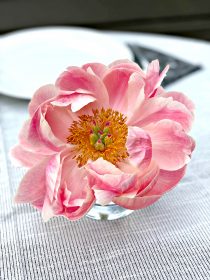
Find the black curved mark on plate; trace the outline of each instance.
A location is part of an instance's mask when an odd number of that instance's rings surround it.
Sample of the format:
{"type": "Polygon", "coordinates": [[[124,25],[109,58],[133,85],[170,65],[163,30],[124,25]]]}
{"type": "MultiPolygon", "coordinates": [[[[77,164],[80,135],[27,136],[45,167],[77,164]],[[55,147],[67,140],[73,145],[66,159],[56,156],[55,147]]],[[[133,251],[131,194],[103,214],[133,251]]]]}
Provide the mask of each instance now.
{"type": "Polygon", "coordinates": [[[167,64],[170,64],[170,70],[167,74],[166,78],[163,81],[161,85],[166,86],[192,73],[202,69],[202,65],[195,65],[185,61],[179,59],[168,54],[165,54],[155,50],[143,47],[137,44],[130,44],[129,42],[128,46],[131,50],[134,56],[134,61],[139,64],[142,69],[145,69],[148,63],[152,61],[152,60],[159,59],[161,71],[167,64]]]}

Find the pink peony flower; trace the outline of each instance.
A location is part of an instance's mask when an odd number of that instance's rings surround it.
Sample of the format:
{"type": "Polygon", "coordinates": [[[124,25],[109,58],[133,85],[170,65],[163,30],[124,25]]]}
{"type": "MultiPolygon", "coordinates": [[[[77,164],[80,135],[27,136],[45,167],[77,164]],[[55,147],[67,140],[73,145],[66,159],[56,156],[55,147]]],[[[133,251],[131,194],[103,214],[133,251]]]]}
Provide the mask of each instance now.
{"type": "Polygon", "coordinates": [[[115,62],[108,66],[98,63],[87,64],[80,67],[69,67],[58,79],[55,85],[46,85],[37,90],[29,105],[29,118],[24,125],[20,133],[19,144],[12,149],[11,153],[17,162],[29,168],[20,185],[15,198],[15,202],[22,203],[28,202],[41,211],[43,218],[47,220],[56,215],[62,215],[72,220],[80,218],[87,213],[95,201],[103,205],[113,202],[128,209],[139,209],[149,206],[177,184],[183,176],[194,147],[194,141],[188,134],[192,124],[194,107],[191,101],[182,93],[174,92],[165,92],[160,85],[168,70],[168,66],[159,74],[159,61],[154,61],[149,65],[146,73],[135,63],[126,60],[115,62]]]}

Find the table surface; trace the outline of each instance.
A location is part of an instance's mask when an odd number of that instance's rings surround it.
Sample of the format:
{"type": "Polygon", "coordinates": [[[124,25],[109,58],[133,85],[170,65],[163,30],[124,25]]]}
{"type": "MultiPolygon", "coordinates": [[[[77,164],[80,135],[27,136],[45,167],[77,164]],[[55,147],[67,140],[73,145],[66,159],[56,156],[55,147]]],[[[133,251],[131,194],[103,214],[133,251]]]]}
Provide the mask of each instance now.
{"type": "Polygon", "coordinates": [[[0,231],[1,235],[0,264],[0,279],[95,279],[99,280],[114,279],[210,279],[210,124],[210,43],[192,40],[147,34],[108,32],[111,36],[123,42],[135,42],[145,46],[155,48],[191,62],[203,65],[203,69],[184,78],[168,87],[168,90],[184,91],[196,104],[196,115],[195,124],[191,133],[196,141],[197,145],[185,176],[179,185],[153,205],[145,209],[136,211],[126,218],[113,221],[97,221],[85,218],[75,222],[71,222],[63,218],[54,218],[47,223],[43,222],[40,213],[28,205],[14,205],[13,196],[24,173],[24,169],[12,166],[8,156],[9,149],[17,142],[18,131],[27,117],[27,101],[20,100],[0,95],[0,194],[0,231]]]}

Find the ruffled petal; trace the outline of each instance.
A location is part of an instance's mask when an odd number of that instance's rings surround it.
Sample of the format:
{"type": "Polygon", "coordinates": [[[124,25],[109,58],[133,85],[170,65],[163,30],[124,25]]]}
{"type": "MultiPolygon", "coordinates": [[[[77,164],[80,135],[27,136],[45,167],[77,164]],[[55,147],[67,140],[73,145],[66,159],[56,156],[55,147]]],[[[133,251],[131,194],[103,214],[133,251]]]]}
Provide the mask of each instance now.
{"type": "Polygon", "coordinates": [[[153,95],[155,90],[161,85],[161,83],[169,69],[169,65],[168,64],[160,74],[159,60],[153,60],[148,66],[146,77],[145,94],[145,95],[149,97],[153,95]]]}
{"type": "Polygon", "coordinates": [[[107,71],[108,67],[103,64],[99,63],[88,63],[82,66],[82,67],[86,72],[90,74],[95,75],[101,79],[103,78],[105,72],[107,71]]]}
{"type": "Polygon", "coordinates": [[[144,99],[144,94],[143,90],[144,86],[144,81],[141,76],[138,72],[134,72],[129,69],[117,68],[111,68],[104,77],[103,81],[107,89],[109,96],[109,102],[111,107],[115,110],[119,111],[127,116],[129,121],[133,114],[133,110],[138,110],[140,106],[144,99]]]}
{"type": "Polygon", "coordinates": [[[149,124],[152,123],[165,119],[172,120],[177,122],[180,123],[185,131],[189,131],[191,127],[194,118],[190,111],[186,108],[186,106],[179,102],[172,99],[172,97],[165,98],[163,97],[156,97],[145,100],[145,101],[142,105],[139,111],[135,115],[132,120],[136,120],[131,124],[137,126],[144,127],[149,124]]]}
{"type": "Polygon", "coordinates": [[[163,120],[156,123],[150,125],[144,128],[149,134],[152,140],[153,154],[153,158],[159,165],[160,169],[169,170],[176,170],[181,168],[189,162],[192,151],[194,147],[194,142],[191,137],[187,135],[184,131],[182,127],[179,123],[169,120],[163,120]]]}
{"type": "Polygon", "coordinates": [[[88,212],[91,208],[93,205],[95,201],[95,196],[93,190],[86,185],[85,184],[84,190],[84,194],[82,199],[82,203],[80,207],[74,211],[71,211],[71,210],[67,208],[67,210],[64,215],[66,217],[71,220],[75,220],[79,219],[84,216],[84,215],[88,213],[88,212]]]}
{"type": "Polygon", "coordinates": [[[40,153],[38,154],[31,151],[29,151],[22,146],[20,145],[15,145],[10,151],[10,158],[14,165],[19,166],[31,167],[37,164],[41,161],[46,158],[46,155],[40,154],[40,153]]]}
{"type": "Polygon", "coordinates": [[[87,72],[83,69],[78,67],[69,67],[66,71],[62,73],[56,82],[56,86],[62,91],[68,92],[69,90],[72,94],[72,91],[78,92],[82,89],[92,93],[92,96],[96,98],[101,105],[102,103],[104,108],[108,107],[109,101],[109,99],[107,91],[104,85],[100,79],[95,75],[93,75],[87,72]]]}
{"type": "Polygon", "coordinates": [[[195,107],[193,103],[187,96],[180,92],[162,92],[160,95],[160,96],[165,97],[172,97],[173,99],[174,100],[179,102],[184,105],[185,105],[185,106],[191,113],[192,114],[194,113],[195,107]]]}
{"type": "Polygon", "coordinates": [[[84,92],[80,93],[81,92],[75,92],[69,95],[63,95],[59,96],[56,100],[51,102],[51,104],[56,106],[63,107],[70,105],[71,105],[71,111],[74,113],[78,111],[82,108],[90,103],[94,102],[96,99],[95,97],[89,94],[84,94],[84,92]]]}
{"type": "Polygon", "coordinates": [[[42,112],[41,109],[38,109],[31,120],[26,138],[23,140],[26,140],[25,145],[30,147],[31,148],[35,151],[48,154],[52,154],[53,152],[57,152],[59,151],[61,146],[62,146],[67,143],[64,143],[59,139],[55,136],[49,124],[46,120],[45,117],[45,113],[42,112]]]}
{"type": "Polygon", "coordinates": [[[132,74],[130,70],[126,69],[113,69],[108,72],[105,76],[103,80],[104,83],[107,89],[109,96],[109,103],[111,108],[125,114],[127,110],[128,102],[127,95],[126,97],[126,92],[128,87],[128,83],[131,75],[132,74]]]}
{"type": "Polygon", "coordinates": [[[15,200],[16,203],[30,203],[34,206],[40,209],[41,209],[43,205],[46,192],[45,178],[45,170],[49,160],[48,158],[40,162],[33,167],[26,173],[21,182],[17,192],[14,200],[15,200]]]}
{"type": "Polygon", "coordinates": [[[125,196],[117,197],[114,198],[113,201],[114,202],[122,207],[129,208],[127,209],[135,210],[147,207],[151,205],[161,198],[162,195],[166,192],[172,189],[181,179],[184,175],[185,174],[186,166],[180,169],[175,171],[173,171],[160,170],[157,176],[153,176],[157,179],[151,181],[151,183],[134,197],[129,197],[125,196]]]}
{"type": "Polygon", "coordinates": [[[151,160],[152,154],[152,145],[151,140],[149,134],[142,129],[138,127],[128,127],[128,133],[126,146],[129,154],[129,161],[135,166],[139,168],[145,168],[149,166],[151,160]]]}
{"type": "Polygon", "coordinates": [[[64,144],[68,143],[67,142],[67,138],[69,134],[69,129],[72,123],[76,118],[76,115],[73,114],[70,109],[69,106],[64,107],[60,106],[48,106],[48,107],[45,114],[45,119],[51,130],[54,136],[58,139],[64,144]]]}
{"type": "MultiPolygon", "coordinates": [[[[125,190],[120,196],[132,198],[136,196],[144,196],[144,194],[150,190],[156,183],[158,178],[159,172],[159,168],[156,162],[155,161],[151,161],[149,166],[146,168],[142,168],[135,170],[135,174],[136,176],[135,180],[135,184],[131,185],[131,187],[125,190]]],[[[128,168],[125,164],[125,168],[122,163],[120,166],[121,170],[127,171],[126,170],[126,169],[129,170],[129,166],[128,168]]]]}
{"type": "Polygon", "coordinates": [[[148,168],[144,170],[140,170],[138,177],[136,181],[136,185],[135,188],[131,189],[127,192],[126,192],[119,196],[114,197],[112,201],[120,206],[133,210],[144,208],[150,205],[160,198],[160,196],[155,196],[157,195],[151,196],[147,196],[146,194],[149,190],[153,188],[157,181],[159,173],[159,169],[156,163],[153,161],[148,168]]]}
{"type": "Polygon", "coordinates": [[[148,207],[149,206],[156,202],[161,196],[157,195],[153,195],[155,196],[142,196],[144,197],[137,196],[133,198],[125,197],[115,197],[113,200],[113,202],[122,207],[132,210],[136,210],[148,207]]]}
{"type": "Polygon", "coordinates": [[[21,145],[24,149],[33,153],[36,153],[44,155],[49,155],[53,154],[56,150],[53,146],[53,145],[48,146],[47,143],[43,142],[41,138],[39,137],[39,133],[37,130],[39,127],[40,120],[41,118],[39,114],[41,113],[37,111],[33,118],[25,122],[20,132],[19,137],[20,147],[21,145]]]}
{"type": "Polygon", "coordinates": [[[32,117],[34,113],[35,113],[39,106],[48,101],[52,99],[58,95],[58,89],[53,85],[45,85],[37,90],[31,100],[28,107],[29,112],[32,117]]]}
{"type": "Polygon", "coordinates": [[[176,186],[181,179],[182,179],[185,174],[186,169],[186,165],[180,169],[173,171],[164,170],[160,170],[156,184],[152,188],[147,191],[145,195],[147,196],[154,195],[162,195],[166,192],[170,190],[175,186],[176,186]]]}
{"type": "Polygon", "coordinates": [[[120,60],[118,60],[111,63],[109,66],[110,69],[127,69],[133,71],[131,72],[136,72],[140,73],[142,78],[146,78],[146,74],[144,72],[139,66],[138,64],[132,61],[126,59],[122,60],[124,59],[120,60]]]}
{"type": "Polygon", "coordinates": [[[127,98],[127,105],[125,115],[126,113],[127,120],[127,124],[131,124],[132,122],[132,120],[136,113],[138,113],[145,99],[144,88],[145,84],[143,79],[140,76],[140,74],[135,72],[136,73],[131,74],[131,75],[128,82],[128,86],[125,95],[126,100],[127,98]]]}
{"type": "Polygon", "coordinates": [[[95,198],[93,190],[89,188],[88,183],[86,176],[86,172],[84,168],[79,168],[76,162],[73,158],[73,154],[69,149],[59,154],[54,155],[51,159],[46,169],[46,182],[47,190],[45,199],[42,211],[42,216],[45,221],[54,216],[59,215],[65,216],[67,219],[75,220],[80,218],[87,213],[90,208],[94,202],[95,198]]]}
{"type": "Polygon", "coordinates": [[[124,192],[135,184],[135,180],[136,178],[135,174],[126,173],[122,171],[114,165],[111,163],[107,161],[102,158],[99,158],[95,161],[87,163],[85,167],[88,172],[88,177],[90,186],[95,189],[103,190],[117,194],[118,193],[119,194],[124,192]]]}

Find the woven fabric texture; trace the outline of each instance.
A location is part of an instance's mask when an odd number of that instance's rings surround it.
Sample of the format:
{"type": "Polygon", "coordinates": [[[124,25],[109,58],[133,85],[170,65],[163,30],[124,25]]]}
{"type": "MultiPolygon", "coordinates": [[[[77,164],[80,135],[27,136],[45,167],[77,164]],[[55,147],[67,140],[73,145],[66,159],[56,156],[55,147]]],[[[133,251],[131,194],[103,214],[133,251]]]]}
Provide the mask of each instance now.
{"type": "MultiPolygon", "coordinates": [[[[153,205],[145,209],[137,211],[125,218],[114,221],[96,221],[86,218],[75,222],[71,222],[63,218],[53,218],[48,223],[43,222],[40,213],[28,205],[14,205],[13,200],[15,192],[22,177],[26,170],[22,168],[16,168],[11,164],[8,154],[9,150],[17,141],[18,132],[23,122],[27,117],[27,102],[7,97],[0,96],[0,222],[0,280],[7,280],[84,279],[98,280],[143,279],[150,280],[159,279],[163,280],[170,279],[210,279],[210,140],[210,128],[209,124],[210,114],[208,107],[198,109],[198,116],[193,133],[196,137],[197,146],[191,162],[184,178],[179,185],[153,205]]],[[[205,98],[201,101],[197,96],[198,106],[210,104],[205,98]]]]}

